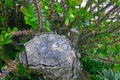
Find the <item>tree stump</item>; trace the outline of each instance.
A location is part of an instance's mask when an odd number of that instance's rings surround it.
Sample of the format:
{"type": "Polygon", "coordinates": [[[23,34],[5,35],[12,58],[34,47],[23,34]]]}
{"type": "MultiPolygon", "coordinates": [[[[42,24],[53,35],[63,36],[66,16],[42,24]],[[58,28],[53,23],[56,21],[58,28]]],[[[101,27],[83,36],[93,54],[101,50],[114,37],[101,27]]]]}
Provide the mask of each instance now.
{"type": "Polygon", "coordinates": [[[65,36],[57,35],[59,34],[47,33],[40,33],[36,35],[30,40],[25,44],[25,49],[26,51],[20,55],[20,60],[23,64],[28,66],[33,69],[37,70],[46,77],[52,80],[86,80],[81,77],[82,66],[77,55],[78,54],[72,46],[71,41],[67,38],[65,36]]]}

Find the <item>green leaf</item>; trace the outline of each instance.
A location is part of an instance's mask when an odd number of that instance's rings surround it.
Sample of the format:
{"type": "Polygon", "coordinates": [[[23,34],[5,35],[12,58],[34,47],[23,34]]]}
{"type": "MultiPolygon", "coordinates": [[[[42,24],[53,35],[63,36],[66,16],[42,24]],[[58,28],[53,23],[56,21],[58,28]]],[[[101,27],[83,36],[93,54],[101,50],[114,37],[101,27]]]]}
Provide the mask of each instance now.
{"type": "Polygon", "coordinates": [[[9,35],[7,32],[4,37],[5,38],[7,38],[9,35]]]}
{"type": "Polygon", "coordinates": [[[64,9],[63,8],[60,4],[61,3],[56,3],[55,5],[55,9],[58,13],[62,13],[64,9]]]}
{"type": "Polygon", "coordinates": [[[5,5],[9,7],[12,6],[14,2],[11,0],[5,0],[5,5]]]}
{"type": "Polygon", "coordinates": [[[22,76],[24,75],[27,69],[21,64],[23,63],[19,63],[18,65],[19,69],[18,73],[22,76]]]}
{"type": "Polygon", "coordinates": [[[100,48],[104,48],[104,44],[98,44],[99,49],[100,48]]]}
{"type": "Polygon", "coordinates": [[[119,1],[116,3],[118,7],[119,5],[120,7],[120,1],[119,1]]]}
{"type": "Polygon", "coordinates": [[[33,22],[37,21],[37,17],[33,17],[29,20],[32,22],[33,22]]]}
{"type": "Polygon", "coordinates": [[[9,32],[11,32],[10,26],[7,30],[9,32]]]}
{"type": "Polygon", "coordinates": [[[30,26],[34,29],[38,29],[39,25],[38,27],[38,20],[37,13],[36,13],[33,5],[29,5],[26,9],[26,7],[22,7],[21,10],[21,12],[25,15],[24,19],[25,17],[25,23],[29,25],[32,25],[30,26]]]}
{"type": "Polygon", "coordinates": [[[7,66],[2,66],[1,69],[6,70],[7,68],[7,66]]]}
{"type": "Polygon", "coordinates": [[[115,71],[119,70],[120,72],[120,64],[114,64],[114,70],[117,70],[115,71]]]}
{"type": "Polygon", "coordinates": [[[50,26],[50,22],[48,21],[46,21],[46,27],[47,31],[51,31],[50,26]]]}
{"type": "Polygon", "coordinates": [[[82,61],[87,62],[87,59],[83,57],[82,60],[82,61]]]}
{"type": "Polygon", "coordinates": [[[70,22],[74,21],[73,9],[72,11],[71,7],[66,14],[66,15],[70,22]]]}
{"type": "Polygon", "coordinates": [[[32,17],[33,16],[30,12],[28,8],[23,7],[22,6],[20,10],[25,16],[32,17]]]}
{"type": "Polygon", "coordinates": [[[112,54],[116,51],[115,46],[108,46],[107,48],[107,52],[110,54],[112,54]]]}
{"type": "Polygon", "coordinates": [[[1,33],[3,36],[6,35],[7,32],[6,31],[2,31],[2,33],[1,33]]]}
{"type": "Polygon", "coordinates": [[[45,6],[45,10],[48,10],[49,9],[48,6],[45,6]]]}
{"type": "Polygon", "coordinates": [[[95,26],[94,25],[96,24],[92,23],[90,25],[90,30],[94,30],[95,26]]]}
{"type": "Polygon", "coordinates": [[[69,22],[70,24],[68,17],[65,21],[65,25],[69,25],[69,22]]]}
{"type": "Polygon", "coordinates": [[[18,31],[18,29],[19,28],[15,27],[14,26],[13,31],[17,32],[15,31],[18,31]]]}
{"type": "Polygon", "coordinates": [[[38,25],[34,24],[31,24],[33,29],[36,29],[34,30],[38,29],[38,25]]]}
{"type": "Polygon", "coordinates": [[[12,42],[11,38],[10,40],[9,38],[6,42],[5,40],[5,44],[8,44],[12,42]]]}
{"type": "Polygon", "coordinates": [[[69,5],[72,6],[79,6],[82,2],[84,0],[67,0],[69,5]]]}

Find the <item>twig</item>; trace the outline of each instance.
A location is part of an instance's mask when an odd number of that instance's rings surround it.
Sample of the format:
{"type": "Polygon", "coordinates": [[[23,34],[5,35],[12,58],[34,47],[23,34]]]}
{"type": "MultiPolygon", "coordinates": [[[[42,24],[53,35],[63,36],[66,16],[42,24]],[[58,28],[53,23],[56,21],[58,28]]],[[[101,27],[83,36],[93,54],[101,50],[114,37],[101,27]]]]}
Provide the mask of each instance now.
{"type": "Polygon", "coordinates": [[[10,34],[14,36],[18,36],[25,35],[33,35],[40,32],[39,30],[23,30],[23,31],[11,32],[10,34]]]}
{"type": "MultiPolygon", "coordinates": [[[[96,32],[99,28],[98,27],[105,18],[108,18],[109,14],[115,9],[118,7],[116,6],[115,6],[107,13],[97,22],[96,23],[94,26],[95,26],[94,32],[95,30],[96,32]]],[[[96,35],[96,33],[91,32],[94,30],[90,30],[85,34],[84,35],[82,38],[82,40],[84,40],[89,37],[96,35]]]]}
{"type": "Polygon", "coordinates": [[[87,2],[85,6],[86,11],[90,6],[91,5],[93,4],[94,0],[87,0],[87,2]]]}
{"type": "Polygon", "coordinates": [[[14,69],[18,63],[18,59],[17,59],[13,61],[7,69],[0,74],[0,80],[2,80],[4,76],[5,76],[10,72],[13,70],[14,70],[14,69]]]}
{"type": "Polygon", "coordinates": [[[120,64],[120,61],[108,59],[106,58],[94,57],[95,60],[99,60],[104,62],[115,63],[120,64]]]}
{"type": "MultiPolygon", "coordinates": [[[[120,42],[120,39],[116,39],[118,40],[115,40],[111,42],[104,44],[105,46],[112,45],[112,47],[115,43],[120,42]]],[[[89,48],[88,48],[84,50],[89,50],[95,48],[100,48],[97,46],[89,45],[89,48]]],[[[102,39],[101,38],[101,40],[102,40],[102,39]]],[[[82,47],[82,46],[81,45],[81,47],[82,47]]]]}
{"type": "Polygon", "coordinates": [[[43,30],[43,23],[42,18],[41,14],[42,16],[42,12],[41,12],[37,3],[38,3],[37,0],[33,0],[34,5],[36,9],[36,11],[38,15],[38,21],[39,25],[38,25],[40,29],[42,28],[43,30]]]}

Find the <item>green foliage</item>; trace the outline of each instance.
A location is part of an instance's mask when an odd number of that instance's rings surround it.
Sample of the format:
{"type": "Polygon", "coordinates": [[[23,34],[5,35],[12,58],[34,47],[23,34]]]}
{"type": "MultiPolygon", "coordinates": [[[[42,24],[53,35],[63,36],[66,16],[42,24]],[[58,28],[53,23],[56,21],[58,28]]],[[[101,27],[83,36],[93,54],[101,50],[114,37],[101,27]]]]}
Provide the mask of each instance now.
{"type": "Polygon", "coordinates": [[[21,11],[25,16],[25,20],[26,24],[31,25],[32,28],[34,29],[38,29],[38,23],[37,12],[36,14],[35,9],[33,5],[29,4],[27,8],[25,7],[21,7],[21,11]]]}
{"type": "Polygon", "coordinates": [[[61,7],[60,3],[56,3],[54,7],[55,7],[55,9],[58,13],[62,13],[64,9],[62,8],[64,7],[61,7]]]}
{"type": "Polygon", "coordinates": [[[120,6],[120,1],[118,1],[117,4],[117,6],[120,6]]]}
{"type": "MultiPolygon", "coordinates": [[[[120,64],[116,64],[116,62],[113,67],[114,71],[120,71],[120,64]]],[[[119,58],[120,60],[120,57],[118,57],[119,58]]]]}
{"type": "Polygon", "coordinates": [[[51,31],[50,26],[50,22],[48,21],[46,21],[46,27],[47,31],[51,31]]]}
{"type": "Polygon", "coordinates": [[[9,27],[7,30],[2,30],[0,37],[0,46],[11,43],[12,42],[11,37],[12,39],[12,35],[11,32],[16,32],[17,31],[17,27],[15,27],[15,29],[14,27],[12,31],[9,27]]]}
{"type": "MultiPolygon", "coordinates": [[[[106,0],[102,1],[96,0],[95,1],[89,0],[86,3],[85,7],[81,7],[83,1],[85,0],[65,0],[65,2],[64,3],[60,2],[56,2],[53,0],[41,0],[39,4],[40,12],[41,10],[40,18],[43,25],[47,31],[56,31],[59,33],[64,35],[64,31],[66,35],[67,34],[70,28],[75,28],[79,30],[81,34],[80,35],[79,43],[78,44],[78,48],[82,56],[83,68],[90,73],[92,80],[119,80],[120,70],[120,27],[119,29],[120,24],[119,22],[120,14],[117,14],[117,9],[119,10],[120,5],[120,1],[116,0],[106,0]],[[110,13],[109,9],[106,13],[106,11],[109,7],[110,9],[109,5],[114,5],[112,6],[116,5],[116,7],[110,13]],[[104,6],[108,5],[107,7],[104,6]],[[116,14],[116,17],[112,17],[115,16],[116,14]],[[117,19],[113,19],[116,18],[117,16],[117,19]]],[[[12,32],[15,32],[22,29],[28,29],[28,27],[38,30],[39,26],[39,23],[38,14],[33,4],[29,4],[26,2],[30,0],[23,0],[24,2],[20,0],[1,0],[0,3],[0,65],[2,69],[6,69],[6,65],[4,65],[6,60],[15,58],[18,51],[16,46],[11,45],[11,42],[13,45],[14,41],[12,40],[13,36],[12,32]],[[17,23],[13,21],[12,23],[13,18],[17,21],[15,18],[18,18],[18,21],[17,23]],[[25,18],[19,21],[19,18],[20,18],[23,17],[25,18]],[[13,26],[14,24],[18,27],[13,26]],[[22,24],[22,22],[24,23],[26,24],[22,24]],[[13,17],[16,16],[18,17],[13,17]]],[[[26,78],[30,80],[34,80],[38,79],[37,76],[34,77],[36,78],[32,78],[32,77],[25,67],[21,64],[19,64],[18,67],[19,69],[15,76],[14,80],[21,80],[23,76],[25,78],[26,78]]],[[[6,77],[6,80],[9,80],[13,75],[6,77]]],[[[22,42],[21,38],[17,38],[19,39],[17,40],[22,42]]],[[[42,78],[38,78],[41,80],[42,80],[42,78]]]]}
{"type": "Polygon", "coordinates": [[[12,6],[13,6],[13,0],[5,0],[5,6],[9,7],[12,6]]]}
{"type": "Polygon", "coordinates": [[[105,68],[102,72],[103,73],[98,73],[100,74],[96,76],[98,77],[102,80],[120,80],[120,71],[114,71],[110,69],[106,70],[105,68]]]}
{"type": "Polygon", "coordinates": [[[70,8],[66,14],[67,19],[71,22],[74,20],[74,17],[72,8],[70,8]]]}
{"type": "Polygon", "coordinates": [[[68,4],[71,6],[79,6],[82,2],[84,0],[67,0],[68,4]]]}
{"type": "Polygon", "coordinates": [[[0,20],[1,22],[6,20],[5,19],[3,16],[2,16],[0,16],[0,20]]]}
{"type": "Polygon", "coordinates": [[[70,24],[68,17],[65,21],[65,25],[69,25],[69,22],[70,24]]]}
{"type": "Polygon", "coordinates": [[[104,63],[98,61],[92,60],[86,60],[88,61],[84,60],[83,61],[83,65],[85,66],[83,66],[85,70],[89,71],[91,73],[96,73],[97,71],[101,71],[103,67],[103,65],[104,63]]]}
{"type": "Polygon", "coordinates": [[[28,72],[27,73],[27,68],[25,68],[22,64],[21,62],[18,66],[19,70],[18,69],[18,73],[21,77],[25,75],[26,75],[26,78],[27,76],[30,80],[31,78],[28,72]]]}

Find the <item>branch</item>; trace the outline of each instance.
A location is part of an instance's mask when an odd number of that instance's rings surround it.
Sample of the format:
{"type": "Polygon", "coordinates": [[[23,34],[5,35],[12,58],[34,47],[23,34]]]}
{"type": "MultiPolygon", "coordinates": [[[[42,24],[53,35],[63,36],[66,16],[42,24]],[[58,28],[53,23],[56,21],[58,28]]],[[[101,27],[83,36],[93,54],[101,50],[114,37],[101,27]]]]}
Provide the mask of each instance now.
{"type": "MultiPolygon", "coordinates": [[[[104,44],[107,46],[110,45],[113,46],[115,43],[120,42],[120,39],[114,41],[112,42],[104,44]]],[[[95,48],[100,48],[97,46],[90,45],[88,49],[87,47],[85,50],[89,50],[95,48]]]]}
{"type": "Polygon", "coordinates": [[[17,59],[12,62],[10,64],[6,70],[1,73],[0,74],[0,80],[3,79],[4,75],[5,76],[12,71],[13,71],[18,63],[18,59],[17,59]]]}
{"type": "Polygon", "coordinates": [[[106,17],[106,19],[107,19],[110,13],[118,7],[116,6],[114,6],[111,10],[107,11],[109,12],[105,14],[100,20],[96,22],[95,27],[96,29],[106,17]]]}
{"type": "Polygon", "coordinates": [[[115,9],[118,7],[116,6],[115,6],[107,13],[97,22],[96,23],[94,26],[95,26],[95,29],[93,30],[89,30],[84,36],[83,34],[82,40],[86,40],[85,39],[95,35],[99,33],[94,33],[95,30],[96,32],[99,28],[98,27],[105,18],[108,18],[109,14],[115,9]]]}
{"type": "Polygon", "coordinates": [[[115,63],[120,64],[120,61],[108,59],[106,58],[94,57],[95,60],[99,60],[104,62],[115,63]]]}
{"type": "Polygon", "coordinates": [[[38,3],[37,0],[33,0],[34,5],[36,9],[36,11],[38,15],[38,21],[39,25],[38,25],[40,29],[41,27],[43,30],[43,23],[42,18],[42,14],[37,3],[38,3]]]}
{"type": "Polygon", "coordinates": [[[107,42],[106,46],[110,45],[114,45],[115,43],[120,42],[120,39],[116,40],[112,41],[114,42],[108,43],[107,42]]]}
{"type": "Polygon", "coordinates": [[[13,36],[19,36],[26,35],[24,36],[33,35],[37,33],[40,33],[42,31],[40,30],[23,30],[23,31],[11,32],[10,34],[13,36]]]}
{"type": "Polygon", "coordinates": [[[87,2],[85,6],[86,11],[90,6],[91,5],[93,4],[94,0],[87,0],[87,2]]]}
{"type": "Polygon", "coordinates": [[[104,7],[100,9],[100,11],[101,12],[105,11],[105,10],[113,4],[109,3],[104,7]]]}

